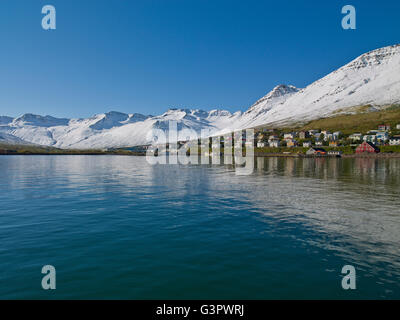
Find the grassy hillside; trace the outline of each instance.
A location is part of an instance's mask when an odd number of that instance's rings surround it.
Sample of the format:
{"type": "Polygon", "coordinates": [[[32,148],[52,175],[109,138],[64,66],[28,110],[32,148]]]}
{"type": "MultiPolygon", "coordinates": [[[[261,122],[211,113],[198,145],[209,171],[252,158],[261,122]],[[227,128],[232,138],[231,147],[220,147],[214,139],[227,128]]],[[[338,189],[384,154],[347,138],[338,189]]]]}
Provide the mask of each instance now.
{"type": "Polygon", "coordinates": [[[345,134],[349,134],[357,132],[365,133],[370,130],[377,129],[378,125],[383,124],[390,124],[393,130],[394,128],[395,130],[396,124],[400,124],[400,105],[393,105],[383,110],[364,113],[363,112],[354,114],[343,115],[339,115],[327,118],[324,118],[312,121],[303,126],[295,128],[299,130],[306,130],[315,129],[335,131],[341,131],[345,134]]]}

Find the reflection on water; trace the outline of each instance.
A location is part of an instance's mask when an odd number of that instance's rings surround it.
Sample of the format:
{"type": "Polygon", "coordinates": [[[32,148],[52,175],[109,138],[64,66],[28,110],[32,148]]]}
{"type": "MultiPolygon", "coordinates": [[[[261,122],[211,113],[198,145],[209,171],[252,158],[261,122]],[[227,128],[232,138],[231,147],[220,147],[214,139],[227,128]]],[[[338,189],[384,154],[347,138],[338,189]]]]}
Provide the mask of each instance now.
{"type": "Polygon", "coordinates": [[[400,210],[398,201],[400,182],[400,159],[272,158],[255,158],[255,172],[248,176],[237,176],[232,165],[148,165],[143,157],[104,156],[0,156],[1,183],[0,188],[0,266],[0,298],[49,298],[48,294],[38,289],[41,277],[40,268],[45,264],[55,264],[59,274],[56,298],[266,298],[400,298],[400,210]],[[340,271],[344,264],[353,264],[357,270],[357,291],[342,291],[340,271]]]}

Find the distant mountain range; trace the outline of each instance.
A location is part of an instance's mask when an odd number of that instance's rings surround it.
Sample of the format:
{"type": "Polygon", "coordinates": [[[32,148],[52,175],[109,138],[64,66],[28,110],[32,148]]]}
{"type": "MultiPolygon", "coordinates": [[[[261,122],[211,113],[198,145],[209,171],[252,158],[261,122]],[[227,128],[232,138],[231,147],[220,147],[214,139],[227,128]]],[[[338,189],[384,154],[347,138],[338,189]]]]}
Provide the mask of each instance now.
{"type": "Polygon", "coordinates": [[[263,125],[272,126],[281,126],[304,122],[336,114],[353,112],[356,106],[370,105],[376,110],[388,105],[400,103],[400,44],[375,50],[362,55],[344,66],[302,89],[289,85],[279,85],[243,113],[239,111],[232,114],[228,111],[222,110],[205,111],[197,109],[171,109],[161,115],[153,116],[138,114],[127,114],[113,111],[105,114],[99,114],[87,119],[65,119],[29,114],[16,118],[0,116],[0,142],[24,144],[36,144],[61,148],[74,148],[81,149],[119,147],[124,147],[147,144],[149,142],[146,138],[148,132],[153,129],[168,129],[168,120],[175,120],[180,128],[191,128],[198,132],[202,129],[209,129],[212,135],[232,130],[249,128],[263,125]]]}

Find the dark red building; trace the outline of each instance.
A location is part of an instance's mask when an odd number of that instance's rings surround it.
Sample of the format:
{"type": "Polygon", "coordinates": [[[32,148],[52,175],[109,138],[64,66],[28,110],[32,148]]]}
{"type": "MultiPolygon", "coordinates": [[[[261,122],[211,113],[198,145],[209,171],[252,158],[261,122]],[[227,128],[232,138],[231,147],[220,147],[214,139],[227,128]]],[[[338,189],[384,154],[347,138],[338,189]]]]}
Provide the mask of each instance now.
{"type": "Polygon", "coordinates": [[[358,153],[379,153],[380,151],[381,150],[372,143],[368,142],[366,142],[365,141],[357,147],[355,152],[358,153]]]}

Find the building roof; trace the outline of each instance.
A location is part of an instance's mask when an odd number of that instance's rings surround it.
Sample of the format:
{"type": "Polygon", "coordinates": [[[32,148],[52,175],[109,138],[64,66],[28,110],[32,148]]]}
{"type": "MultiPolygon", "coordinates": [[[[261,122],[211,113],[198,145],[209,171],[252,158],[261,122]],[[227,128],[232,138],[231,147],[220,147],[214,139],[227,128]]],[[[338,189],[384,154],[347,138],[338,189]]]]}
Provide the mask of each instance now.
{"type": "Polygon", "coordinates": [[[361,149],[366,145],[367,145],[372,148],[374,149],[374,150],[379,152],[380,150],[379,148],[375,146],[376,145],[372,143],[367,141],[365,141],[361,143],[357,148],[357,149],[361,149]]]}

